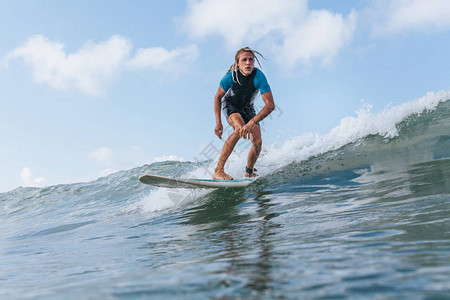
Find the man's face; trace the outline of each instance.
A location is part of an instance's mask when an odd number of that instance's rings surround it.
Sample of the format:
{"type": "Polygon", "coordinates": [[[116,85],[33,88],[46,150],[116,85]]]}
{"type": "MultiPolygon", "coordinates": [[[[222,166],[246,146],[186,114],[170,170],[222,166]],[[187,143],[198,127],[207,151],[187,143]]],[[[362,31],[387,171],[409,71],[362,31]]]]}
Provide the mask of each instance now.
{"type": "Polygon", "coordinates": [[[251,74],[254,68],[254,57],[252,53],[250,52],[242,52],[239,56],[239,60],[237,65],[239,68],[241,73],[245,76],[247,76],[251,74]]]}

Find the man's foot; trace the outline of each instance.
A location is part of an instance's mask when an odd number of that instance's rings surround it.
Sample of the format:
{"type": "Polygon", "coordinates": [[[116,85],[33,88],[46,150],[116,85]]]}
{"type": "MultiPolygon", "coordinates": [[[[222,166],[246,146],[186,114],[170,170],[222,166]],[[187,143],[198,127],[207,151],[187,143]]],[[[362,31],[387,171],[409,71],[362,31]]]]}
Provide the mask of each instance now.
{"type": "Polygon", "coordinates": [[[251,174],[246,172],[245,175],[245,177],[252,178],[260,176],[259,175],[255,173],[251,173],[251,174]]]}
{"type": "Polygon", "coordinates": [[[258,170],[255,169],[247,168],[246,169],[245,177],[251,178],[258,177],[259,175],[253,172],[258,170]]]}
{"type": "Polygon", "coordinates": [[[224,172],[225,171],[215,171],[214,176],[213,174],[213,179],[218,180],[233,180],[233,177],[232,177],[224,172]]]}

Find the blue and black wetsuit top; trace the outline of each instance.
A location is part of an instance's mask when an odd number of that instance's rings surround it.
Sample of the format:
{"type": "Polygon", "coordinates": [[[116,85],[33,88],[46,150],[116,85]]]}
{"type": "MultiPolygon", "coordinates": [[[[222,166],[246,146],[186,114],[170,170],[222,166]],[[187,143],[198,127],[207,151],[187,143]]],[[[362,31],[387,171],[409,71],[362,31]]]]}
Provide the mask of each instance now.
{"type": "Polygon", "coordinates": [[[239,70],[235,73],[234,71],[228,72],[221,80],[220,85],[226,93],[222,99],[222,103],[223,109],[227,117],[234,113],[240,113],[245,123],[251,120],[256,114],[254,106],[254,102],[258,91],[262,94],[269,92],[271,89],[263,72],[256,68],[255,67],[251,74],[245,77],[239,70]],[[232,80],[237,74],[239,82],[232,80]]]}

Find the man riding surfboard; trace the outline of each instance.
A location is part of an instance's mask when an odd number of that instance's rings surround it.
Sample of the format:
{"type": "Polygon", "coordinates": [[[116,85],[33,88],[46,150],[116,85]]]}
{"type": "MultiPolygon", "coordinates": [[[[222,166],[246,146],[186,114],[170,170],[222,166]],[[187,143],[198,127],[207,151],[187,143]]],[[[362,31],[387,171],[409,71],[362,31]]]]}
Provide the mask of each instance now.
{"type": "Polygon", "coordinates": [[[228,71],[222,79],[214,99],[214,109],[216,121],[215,133],[221,140],[223,132],[223,127],[221,119],[222,108],[228,122],[233,128],[233,132],[226,141],[223,147],[213,178],[231,180],[233,178],[225,172],[224,167],[227,160],[234,148],[240,138],[250,139],[252,143],[252,147],[248,155],[245,177],[256,177],[254,166],[260,154],[262,145],[261,130],[259,123],[271,113],[275,108],[273,96],[269,85],[263,72],[254,66],[256,59],[260,65],[256,55],[257,54],[263,57],[260,53],[247,47],[238,50],[235,56],[235,61],[228,71]],[[257,114],[254,107],[254,101],[259,90],[265,105],[257,114]]]}

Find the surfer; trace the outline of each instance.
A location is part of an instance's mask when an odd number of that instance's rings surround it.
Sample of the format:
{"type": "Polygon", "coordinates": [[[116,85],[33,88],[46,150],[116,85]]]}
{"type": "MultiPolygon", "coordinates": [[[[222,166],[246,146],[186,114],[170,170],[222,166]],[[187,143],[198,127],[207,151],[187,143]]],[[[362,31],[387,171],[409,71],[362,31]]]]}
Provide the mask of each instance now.
{"type": "Polygon", "coordinates": [[[221,109],[222,107],[228,123],[232,126],[233,132],[228,138],[224,144],[213,178],[232,180],[231,176],[225,173],[224,168],[226,162],[240,138],[250,139],[252,143],[252,147],[248,155],[245,177],[256,177],[254,166],[261,151],[262,144],[260,122],[270,114],[275,108],[272,92],[265,76],[262,71],[254,66],[256,60],[261,68],[257,54],[264,58],[260,53],[245,46],[237,51],[234,62],[220,82],[217,92],[214,99],[214,109],[216,121],[215,133],[221,140],[223,132],[223,127],[221,119],[221,109]],[[259,90],[265,105],[256,115],[254,105],[254,100],[259,90]]]}

